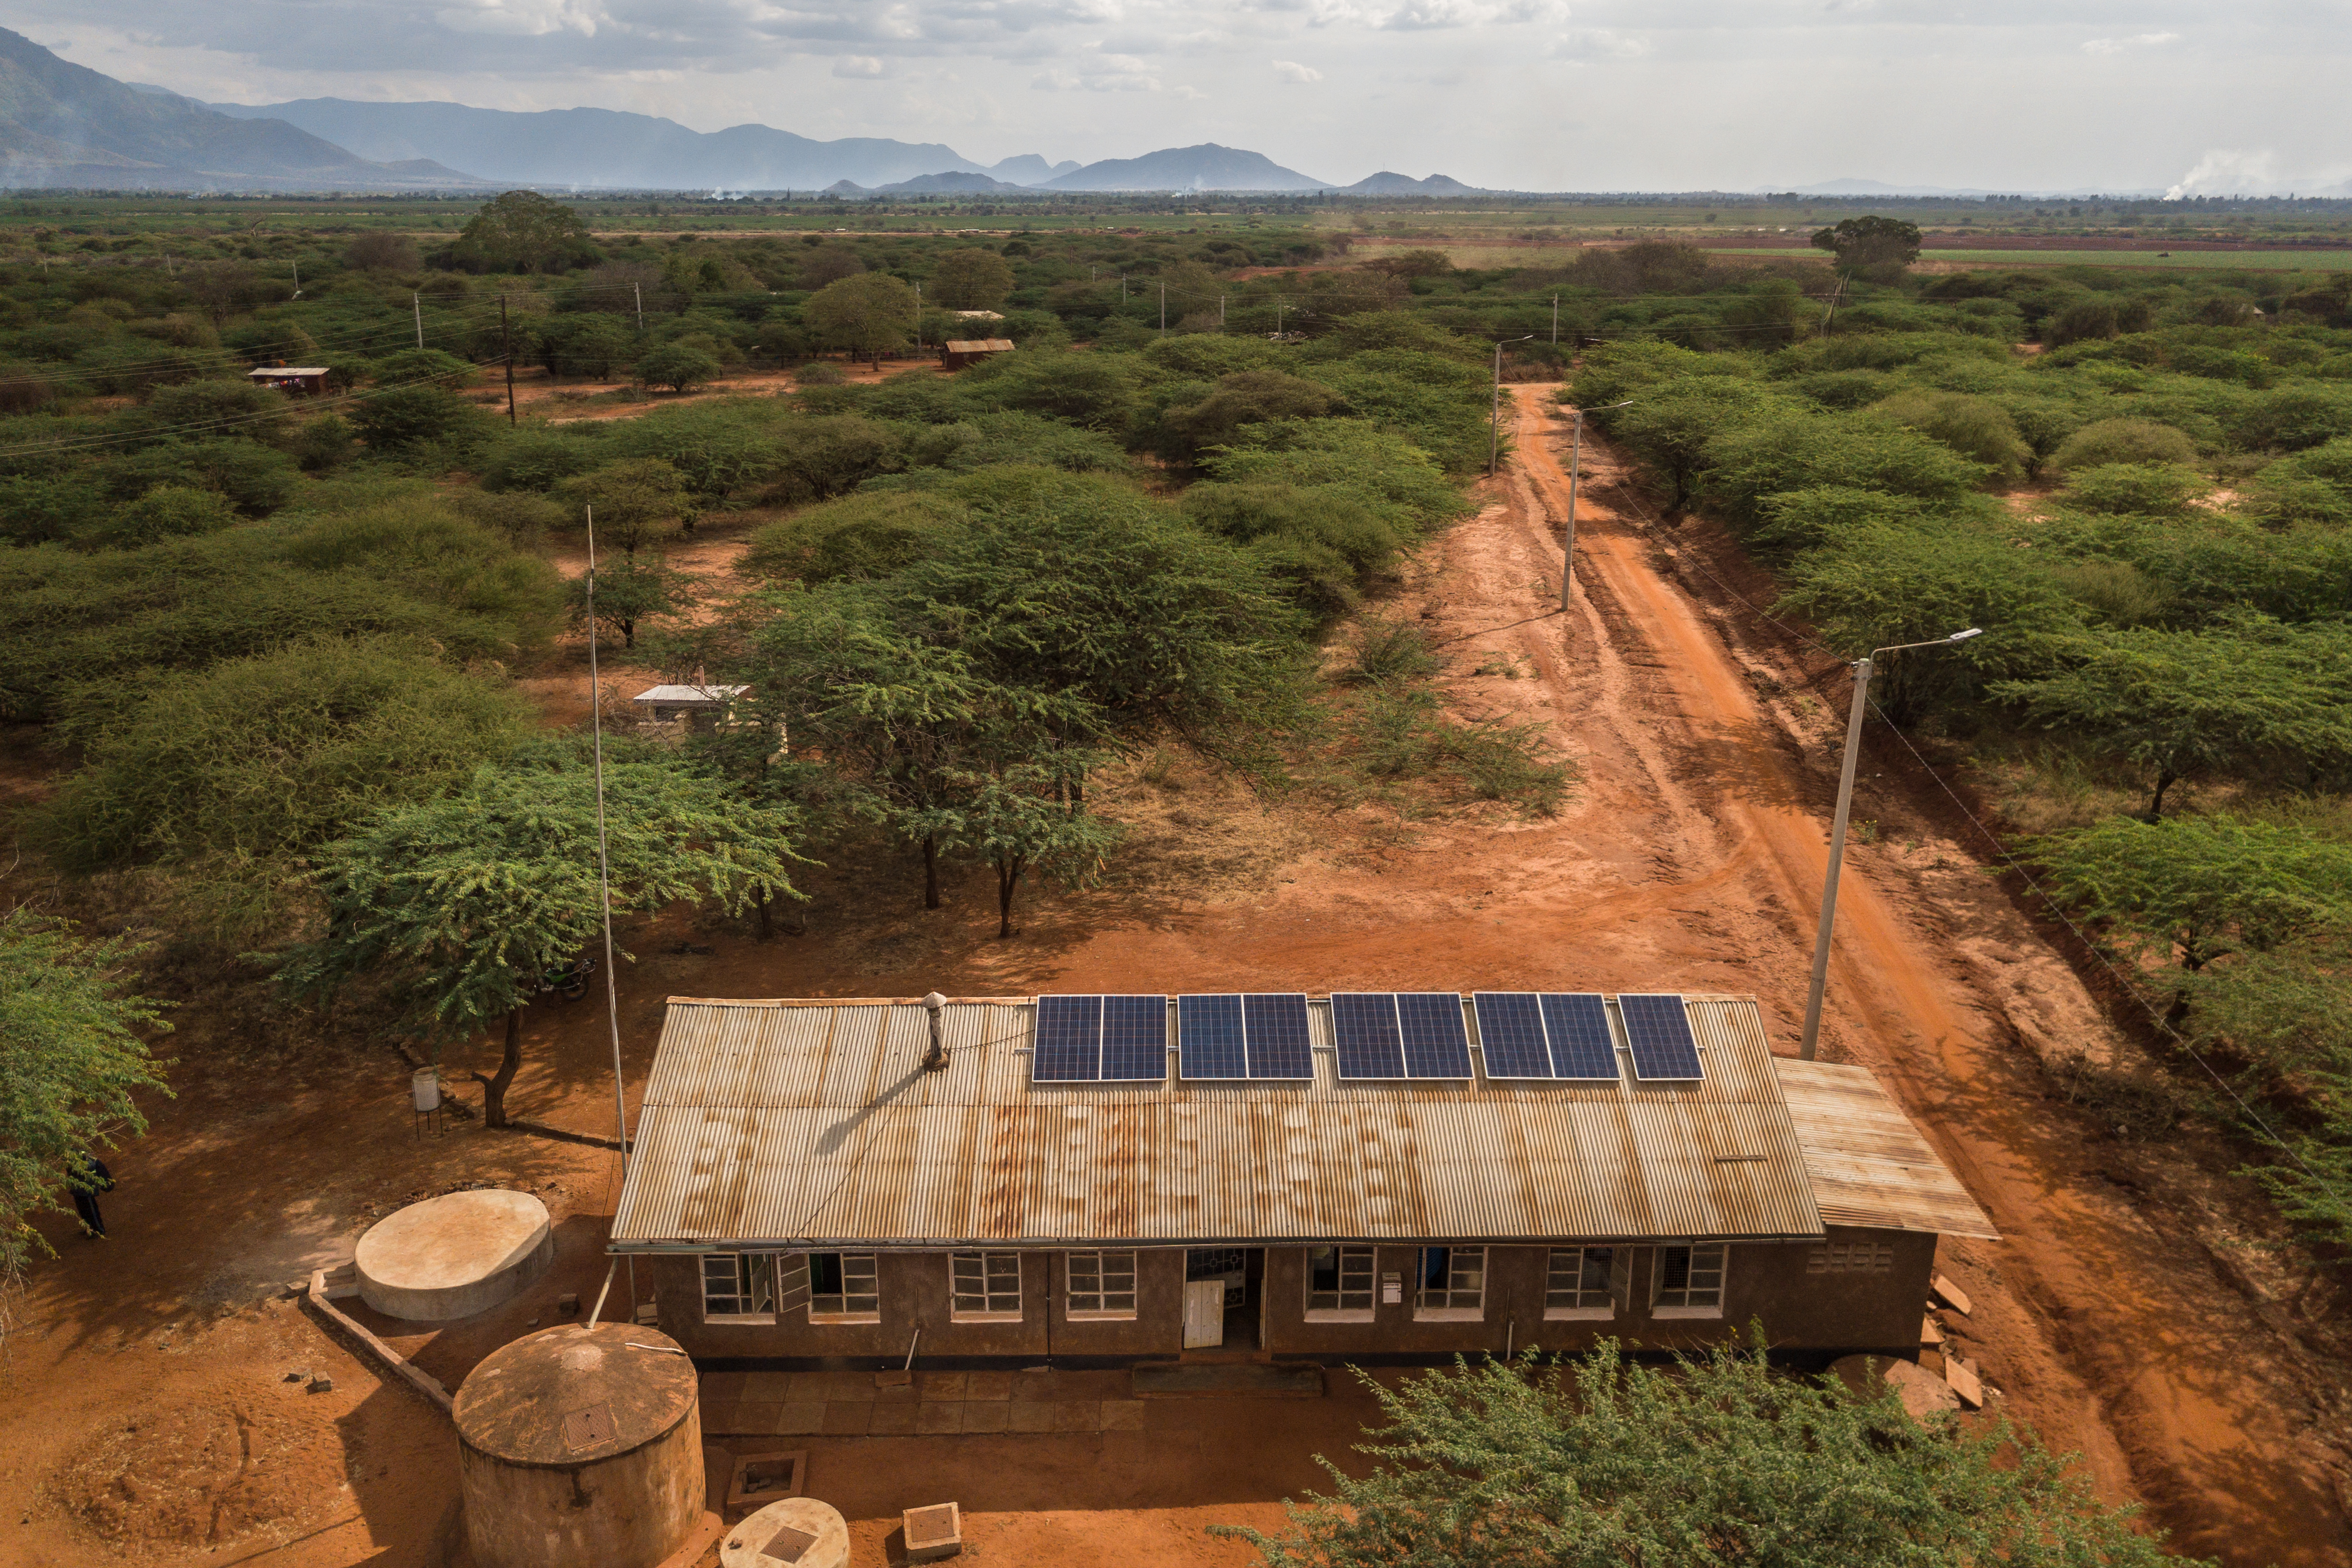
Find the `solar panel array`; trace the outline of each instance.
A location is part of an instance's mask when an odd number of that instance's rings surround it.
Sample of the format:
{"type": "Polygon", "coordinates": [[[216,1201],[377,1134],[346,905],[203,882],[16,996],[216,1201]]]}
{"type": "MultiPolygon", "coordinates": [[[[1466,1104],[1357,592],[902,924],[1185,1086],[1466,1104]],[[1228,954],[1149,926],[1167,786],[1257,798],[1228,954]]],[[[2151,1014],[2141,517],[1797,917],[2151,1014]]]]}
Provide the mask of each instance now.
{"type": "Polygon", "coordinates": [[[1682,995],[1671,994],[1620,994],[1619,1003],[1637,1079],[1646,1081],[1696,1080],[1702,1077],[1701,1066],[1682,995]]]}
{"type": "Polygon", "coordinates": [[[1166,1002],[1163,996],[1114,995],[1042,995],[1038,998],[1032,1068],[1033,1082],[1148,1081],[1166,1079],[1166,1002]]]}
{"type": "Polygon", "coordinates": [[[1313,1074],[1307,999],[1304,994],[1188,994],[1178,998],[1180,1071],[1185,1079],[1311,1079],[1313,1074]]]}
{"type": "Polygon", "coordinates": [[[1458,994],[1332,993],[1331,1015],[1339,1076],[1344,1079],[1467,1079],[1474,1077],[1458,994]]]}
{"type": "MultiPolygon", "coordinates": [[[[1338,1076],[1343,1079],[1467,1080],[1474,1077],[1460,995],[1451,993],[1332,993],[1330,1015],[1338,1076]]],[[[1164,995],[1041,995],[1037,1001],[1031,1078],[1040,1083],[1158,1081],[1167,1079],[1168,1018],[1164,995]]],[[[1606,999],[1601,994],[1481,993],[1472,998],[1488,1079],[1616,1081],[1619,1075],[1606,999]]],[[[1178,997],[1180,1072],[1188,1080],[1310,1080],[1314,1076],[1307,998],[1303,994],[1206,994],[1178,997]]],[[[1638,993],[1617,997],[1636,1079],[1645,1082],[1693,1081],[1704,1075],[1682,995],[1638,993]]]]}

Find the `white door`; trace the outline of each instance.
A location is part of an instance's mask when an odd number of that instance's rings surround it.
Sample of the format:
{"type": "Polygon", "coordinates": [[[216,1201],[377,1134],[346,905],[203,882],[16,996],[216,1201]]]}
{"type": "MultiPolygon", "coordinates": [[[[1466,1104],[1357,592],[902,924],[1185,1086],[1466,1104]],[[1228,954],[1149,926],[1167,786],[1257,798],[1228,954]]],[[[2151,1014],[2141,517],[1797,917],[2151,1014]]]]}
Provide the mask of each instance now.
{"type": "Polygon", "coordinates": [[[1225,1282],[1220,1279],[1189,1282],[1185,1285],[1183,1349],[1215,1348],[1223,1344],[1225,1294],[1225,1282]]]}

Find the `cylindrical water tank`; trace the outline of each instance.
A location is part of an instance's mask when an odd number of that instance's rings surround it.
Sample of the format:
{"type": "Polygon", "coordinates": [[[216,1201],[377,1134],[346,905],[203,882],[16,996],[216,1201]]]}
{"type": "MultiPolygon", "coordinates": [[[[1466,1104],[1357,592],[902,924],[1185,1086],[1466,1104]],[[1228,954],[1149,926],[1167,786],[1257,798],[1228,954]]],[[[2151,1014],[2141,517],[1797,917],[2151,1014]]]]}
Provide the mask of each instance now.
{"type": "Polygon", "coordinates": [[[441,1102],[441,1089],[437,1068],[422,1068],[415,1070],[412,1076],[412,1090],[414,1109],[417,1113],[427,1113],[437,1110],[441,1102]]]}
{"type": "Polygon", "coordinates": [[[509,1343],[485,1359],[466,1380],[454,1400],[468,1544],[477,1568],[654,1568],[682,1545],[706,1507],[695,1366],[668,1337],[646,1327],[607,1325],[556,1327],[509,1343]]]}

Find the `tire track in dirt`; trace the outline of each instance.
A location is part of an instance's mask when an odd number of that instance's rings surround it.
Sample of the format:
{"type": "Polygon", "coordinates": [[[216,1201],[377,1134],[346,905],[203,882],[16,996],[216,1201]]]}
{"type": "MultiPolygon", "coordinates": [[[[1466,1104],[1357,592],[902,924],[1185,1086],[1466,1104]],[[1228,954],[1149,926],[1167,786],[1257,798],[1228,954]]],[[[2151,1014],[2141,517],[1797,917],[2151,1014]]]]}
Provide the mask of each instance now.
{"type": "MultiPolygon", "coordinates": [[[[2303,1409],[2291,1352],[2261,1331],[2245,1301],[2217,1279],[2194,1245],[2166,1237],[2095,1170],[2096,1151],[2042,1102],[2036,1067],[2011,1045],[2017,1023],[1946,960],[1951,947],[1918,929],[1942,913],[1884,888],[1851,858],[1842,892],[1823,1055],[1861,1061],[1881,1073],[2001,1226],[2005,1244],[1947,1245],[1947,1254],[1981,1262],[1976,1330],[1990,1337],[1985,1358],[2017,1409],[2057,1446],[2081,1447],[2103,1493],[2137,1492],[2181,1548],[2249,1565],[2341,1563],[2348,1542],[2331,1459],[2290,1414],[2303,1409]]],[[[1661,746],[1709,766],[1700,814],[1731,830],[1730,857],[1747,858],[1783,919],[1770,952],[1754,952],[1759,990],[1800,994],[1827,850],[1821,784],[1787,750],[1785,734],[1762,708],[1736,655],[1714,635],[1696,605],[1655,566],[1653,545],[1591,495],[1594,468],[1618,467],[1588,430],[1578,545],[1582,626],[1601,688],[1582,705],[1596,718],[1620,703],[1629,650],[1654,652],[1680,678],[1646,712],[1612,715],[1612,727],[1656,730],[1661,746]]],[[[1550,386],[1515,388],[1524,489],[1512,529],[1523,540],[1549,539],[1549,518],[1565,516],[1567,477],[1551,443],[1550,386]]],[[[1706,832],[1691,832],[1682,848],[1692,861],[1710,860],[1706,832]]],[[[1728,863],[1692,867],[1696,882],[1720,883],[1728,863]]],[[[1679,824],[1690,812],[1664,791],[1661,803],[1679,824]]],[[[1697,887],[1685,881],[1672,895],[1685,905],[1697,887]]],[[[2064,1019],[2036,1020],[2063,1037],[2064,1019]]]]}

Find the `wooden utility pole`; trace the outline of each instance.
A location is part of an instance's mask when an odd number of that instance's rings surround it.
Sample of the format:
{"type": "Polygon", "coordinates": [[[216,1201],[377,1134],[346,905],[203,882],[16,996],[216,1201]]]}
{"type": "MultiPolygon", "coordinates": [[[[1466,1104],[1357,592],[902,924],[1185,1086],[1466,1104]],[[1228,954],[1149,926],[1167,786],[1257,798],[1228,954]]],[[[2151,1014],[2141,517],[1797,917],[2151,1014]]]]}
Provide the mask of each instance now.
{"type": "Polygon", "coordinates": [[[503,292],[499,297],[501,315],[501,331],[505,366],[505,376],[509,407],[510,427],[517,424],[514,384],[514,363],[507,297],[503,292]]]}
{"type": "Polygon", "coordinates": [[[416,342],[417,349],[421,350],[425,346],[422,324],[421,309],[421,296],[413,290],[412,297],[413,310],[415,313],[416,342]]]}

